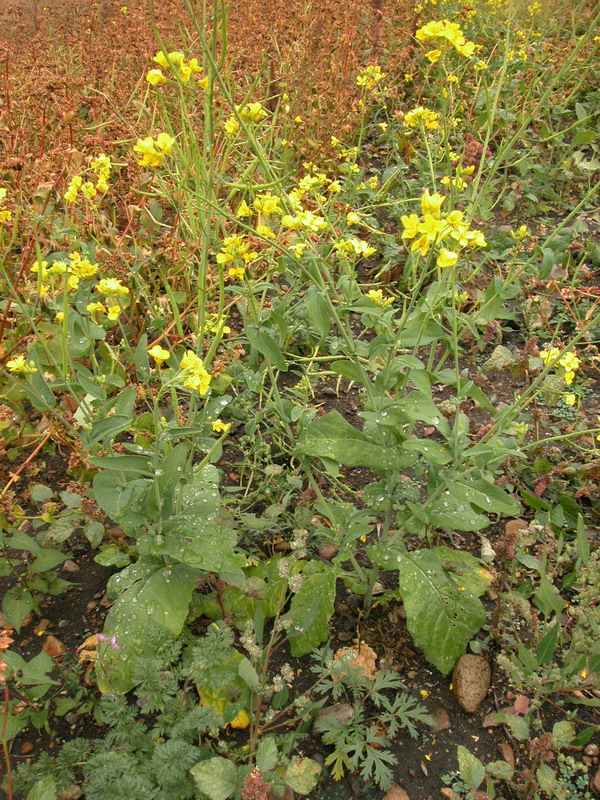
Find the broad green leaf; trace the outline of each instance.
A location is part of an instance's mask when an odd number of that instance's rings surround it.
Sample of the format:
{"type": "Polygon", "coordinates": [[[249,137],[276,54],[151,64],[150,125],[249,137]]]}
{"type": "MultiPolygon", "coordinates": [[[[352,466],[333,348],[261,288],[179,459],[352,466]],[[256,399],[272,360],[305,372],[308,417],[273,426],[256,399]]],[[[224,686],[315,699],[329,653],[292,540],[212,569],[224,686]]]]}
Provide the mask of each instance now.
{"type": "Polygon", "coordinates": [[[362,385],[365,384],[366,375],[355,362],[344,360],[340,361],[336,361],[331,367],[331,371],[348,379],[348,380],[356,382],[362,385]]]}
{"type": "Polygon", "coordinates": [[[540,666],[550,663],[556,649],[560,632],[560,622],[555,622],[546,632],[540,641],[537,650],[537,661],[540,666]]]}
{"type": "Polygon", "coordinates": [[[333,613],[336,587],[336,573],[332,567],[314,563],[309,565],[305,571],[310,573],[303,576],[304,580],[299,591],[293,596],[289,612],[285,615],[285,619],[290,620],[291,624],[288,630],[288,637],[292,655],[298,657],[309,653],[328,638],[329,634],[328,622],[333,613]]]}
{"type": "Polygon", "coordinates": [[[522,511],[521,504],[512,496],[485,478],[469,482],[459,481],[452,482],[452,495],[457,498],[466,500],[479,509],[487,513],[500,514],[508,516],[516,516],[522,511]]]}
{"type": "Polygon", "coordinates": [[[35,606],[35,602],[31,593],[20,586],[14,586],[5,593],[2,602],[2,610],[4,617],[4,624],[14,627],[18,634],[23,622],[35,606]]]}
{"type": "Polygon", "coordinates": [[[339,412],[333,411],[311,422],[301,435],[297,450],[305,455],[332,460],[345,466],[360,466],[367,467],[379,474],[390,470],[406,468],[414,462],[414,455],[402,452],[400,448],[395,448],[375,443],[365,434],[347,422],[339,412]]]}
{"type": "Polygon", "coordinates": [[[447,530],[475,531],[487,528],[490,522],[487,517],[474,511],[471,505],[467,500],[454,496],[454,488],[451,483],[449,489],[440,496],[425,505],[425,509],[428,515],[429,523],[432,527],[447,530]]]}
{"type": "Polygon", "coordinates": [[[311,325],[319,335],[321,342],[325,340],[329,332],[332,320],[328,304],[324,298],[322,293],[317,287],[313,285],[307,291],[304,298],[309,320],[311,325]]]}
{"type": "Polygon", "coordinates": [[[558,779],[554,770],[548,764],[543,764],[536,770],[536,776],[540,789],[547,795],[558,800],[567,800],[570,793],[567,787],[558,779]]]}
{"type": "Polygon", "coordinates": [[[445,674],[451,671],[456,661],[464,652],[469,641],[485,622],[487,617],[484,607],[465,581],[461,581],[445,570],[439,553],[434,548],[397,555],[399,566],[399,586],[407,616],[407,625],[413,639],[429,661],[445,674]]]}
{"type": "Polygon", "coordinates": [[[302,795],[306,795],[310,793],[317,784],[319,776],[321,772],[321,767],[315,760],[308,758],[296,758],[291,761],[287,768],[285,775],[285,783],[294,791],[302,795]]]}
{"type": "Polygon", "coordinates": [[[403,449],[406,451],[416,452],[423,456],[429,463],[440,466],[446,465],[452,461],[453,457],[446,446],[437,442],[424,439],[408,439],[403,445],[403,449]]]}
{"type": "Polygon", "coordinates": [[[190,771],[199,790],[212,800],[226,800],[235,792],[237,787],[238,767],[231,760],[221,757],[215,757],[197,763],[190,771]]]}
{"type": "Polygon", "coordinates": [[[507,762],[503,760],[497,760],[499,761],[490,762],[485,765],[485,770],[488,775],[496,779],[508,782],[511,781],[514,774],[514,768],[507,762]]]}
{"type": "Polygon", "coordinates": [[[279,346],[272,335],[263,329],[252,326],[247,326],[246,333],[250,345],[264,356],[267,362],[282,372],[286,372],[288,368],[287,363],[283,355],[279,346]]]}
{"type": "Polygon", "coordinates": [[[476,756],[471,753],[463,746],[459,744],[457,751],[459,769],[461,778],[467,785],[471,789],[476,790],[485,778],[485,768],[482,762],[476,756]]]}
{"type": "Polygon", "coordinates": [[[67,556],[55,549],[51,548],[43,548],[30,566],[30,570],[33,572],[44,572],[53,569],[60,564],[67,560],[67,556]]]}
{"type": "Polygon", "coordinates": [[[540,575],[540,583],[539,588],[535,595],[535,604],[547,618],[554,613],[559,615],[567,604],[543,572],[540,575]]]}
{"type": "Polygon", "coordinates": [[[263,775],[268,772],[274,769],[277,764],[278,758],[278,752],[276,742],[273,736],[261,737],[257,750],[256,757],[256,765],[263,775]]]}
{"type": "Polygon", "coordinates": [[[162,551],[189,566],[211,572],[233,572],[245,566],[245,557],[240,553],[235,553],[234,549],[237,542],[236,534],[222,526],[220,519],[221,506],[218,488],[219,475],[217,469],[211,465],[207,465],[194,474],[192,481],[181,488],[177,502],[178,512],[165,526],[165,539],[162,551]]]}
{"type": "Polygon", "coordinates": [[[165,638],[175,638],[180,634],[187,616],[190,600],[199,576],[196,571],[182,564],[166,567],[149,560],[141,560],[118,576],[127,587],[109,611],[103,633],[109,640],[116,636],[117,651],[108,641],[99,647],[96,674],[100,691],[125,693],[133,687],[136,658],[153,656],[157,630],[163,629],[165,638]],[[128,586],[128,570],[134,576],[128,586]]]}
{"type": "Polygon", "coordinates": [[[93,423],[86,443],[88,447],[93,444],[101,442],[105,444],[129,427],[131,423],[131,417],[127,415],[116,415],[98,420],[93,423]]]}
{"type": "Polygon", "coordinates": [[[30,791],[27,796],[27,800],[57,800],[57,790],[55,781],[52,776],[47,776],[36,782],[30,791]]]}

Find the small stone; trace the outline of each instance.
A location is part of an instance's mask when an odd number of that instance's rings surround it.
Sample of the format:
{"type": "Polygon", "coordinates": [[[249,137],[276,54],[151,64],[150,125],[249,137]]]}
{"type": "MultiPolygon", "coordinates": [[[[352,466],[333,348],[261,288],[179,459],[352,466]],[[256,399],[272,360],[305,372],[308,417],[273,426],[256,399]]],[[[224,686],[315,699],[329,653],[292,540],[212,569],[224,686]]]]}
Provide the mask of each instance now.
{"type": "Polygon", "coordinates": [[[59,629],[62,629],[68,626],[70,621],[63,619],[59,621],[58,626],[59,629]]]}
{"type": "Polygon", "coordinates": [[[47,635],[42,646],[45,653],[50,657],[59,660],[62,655],[66,652],[66,647],[58,638],[52,635],[47,635]]]}
{"type": "Polygon", "coordinates": [[[594,757],[594,756],[598,756],[600,753],[600,747],[596,744],[590,744],[585,747],[585,754],[594,757]]]}
{"type": "Polygon", "coordinates": [[[505,535],[510,536],[521,531],[525,530],[529,527],[526,522],[520,519],[513,519],[505,522],[505,535]]]}
{"type": "Polygon", "coordinates": [[[373,584],[372,593],[373,596],[377,596],[381,595],[385,592],[385,588],[383,584],[381,582],[377,581],[373,584]]]}
{"type": "Polygon", "coordinates": [[[439,732],[451,728],[451,723],[450,718],[447,712],[443,707],[439,706],[432,711],[430,715],[434,724],[432,730],[435,732],[439,732]]]}
{"type": "Polygon", "coordinates": [[[491,681],[491,670],[488,662],[483,657],[471,654],[466,654],[459,659],[454,668],[452,679],[453,691],[460,706],[468,713],[475,713],[487,694],[491,681]]]}
{"type": "Polygon", "coordinates": [[[407,613],[403,604],[398,607],[398,612],[397,612],[400,619],[406,620],[407,618],[407,613]]]}
{"type": "Polygon", "coordinates": [[[595,792],[600,794],[600,770],[599,768],[596,772],[592,781],[591,787],[595,792]]]}
{"type": "Polygon", "coordinates": [[[410,800],[408,793],[401,787],[394,784],[385,796],[383,800],[410,800]]]}
{"type": "Polygon", "coordinates": [[[75,712],[69,712],[65,717],[66,722],[70,725],[72,725],[76,724],[79,720],[80,719],[80,715],[75,712]]]}
{"type": "Polygon", "coordinates": [[[322,558],[328,561],[330,561],[336,556],[339,551],[339,549],[335,544],[325,543],[320,545],[317,549],[317,554],[322,558]]]}
{"type": "Polygon", "coordinates": [[[409,679],[413,679],[417,677],[418,673],[416,670],[411,670],[407,672],[407,676],[409,679]]]}
{"type": "Polygon", "coordinates": [[[21,755],[25,755],[29,753],[33,750],[33,745],[30,741],[25,741],[21,746],[21,747],[20,751],[21,755]]]}
{"type": "Polygon", "coordinates": [[[334,705],[325,707],[319,710],[315,716],[312,727],[313,733],[319,733],[318,726],[319,722],[326,720],[336,722],[342,726],[351,720],[354,712],[351,705],[347,703],[334,705]]]}
{"type": "Polygon", "coordinates": [[[79,565],[75,562],[71,560],[68,560],[63,563],[62,567],[62,571],[69,573],[75,573],[80,571],[79,565]]]}
{"type": "Polygon", "coordinates": [[[445,787],[440,790],[440,795],[448,800],[453,800],[459,796],[449,787],[445,787]]]}
{"type": "Polygon", "coordinates": [[[80,787],[75,785],[72,785],[63,791],[59,796],[58,800],[78,800],[84,795],[80,787]]]}

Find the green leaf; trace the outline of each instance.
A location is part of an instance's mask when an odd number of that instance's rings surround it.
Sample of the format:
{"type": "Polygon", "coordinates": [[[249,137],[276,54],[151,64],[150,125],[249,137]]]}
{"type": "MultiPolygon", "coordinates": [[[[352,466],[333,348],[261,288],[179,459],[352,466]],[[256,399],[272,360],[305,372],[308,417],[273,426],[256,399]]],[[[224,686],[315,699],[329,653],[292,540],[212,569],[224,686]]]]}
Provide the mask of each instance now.
{"type": "Polygon", "coordinates": [[[47,486],[43,484],[35,484],[32,488],[30,494],[31,500],[35,502],[41,503],[45,503],[52,497],[53,493],[52,489],[47,486]]]}
{"type": "Polygon", "coordinates": [[[311,422],[302,434],[297,448],[298,452],[308,456],[331,459],[340,464],[347,466],[365,466],[377,473],[405,468],[414,462],[414,456],[409,453],[402,453],[400,449],[374,443],[368,436],[353,426],[337,411],[333,411],[311,422]]]}
{"type": "Polygon", "coordinates": [[[566,605],[566,603],[553,585],[543,572],[540,576],[540,583],[539,588],[535,595],[535,604],[547,618],[553,613],[560,614],[566,605]]]}
{"type": "Polygon", "coordinates": [[[458,497],[454,495],[454,487],[451,483],[449,489],[440,496],[428,503],[425,507],[429,519],[429,523],[432,527],[447,530],[475,531],[487,528],[491,522],[486,516],[476,513],[469,502],[461,497],[462,491],[458,489],[458,497]]]}
{"type": "Polygon", "coordinates": [[[130,416],[113,414],[113,416],[98,420],[93,423],[91,429],[87,442],[87,446],[97,443],[101,443],[106,444],[116,436],[127,429],[132,421],[130,416]]]}
{"type": "Polygon", "coordinates": [[[511,781],[514,774],[514,768],[507,762],[503,760],[499,760],[497,761],[486,763],[485,769],[486,773],[493,778],[507,782],[511,781]]]}
{"type": "Polygon", "coordinates": [[[555,622],[546,632],[540,641],[537,650],[537,660],[539,666],[543,666],[551,661],[557,645],[560,631],[560,622],[555,622]]]}
{"type": "Polygon", "coordinates": [[[108,613],[103,633],[109,640],[114,636],[119,649],[115,650],[109,642],[99,648],[96,674],[100,691],[126,693],[135,685],[134,676],[137,657],[148,657],[153,656],[157,630],[164,629],[164,638],[173,639],[180,634],[187,616],[190,600],[199,576],[197,572],[182,564],[167,567],[147,559],[141,560],[114,577],[110,587],[126,587],[108,613]]]}
{"type": "Polygon", "coordinates": [[[435,548],[402,554],[397,552],[399,570],[399,586],[407,616],[407,626],[415,643],[423,652],[427,659],[446,675],[451,671],[456,661],[464,652],[469,641],[485,622],[487,618],[485,609],[466,581],[462,581],[444,569],[440,554],[435,548]]]}
{"type": "Polygon", "coordinates": [[[267,361],[277,369],[283,372],[287,372],[288,366],[279,346],[271,334],[260,328],[253,326],[247,326],[246,332],[250,345],[264,356],[267,361]]]}
{"type": "Polygon", "coordinates": [[[566,720],[560,720],[553,725],[552,734],[553,742],[557,749],[561,749],[570,746],[576,734],[575,726],[573,722],[566,720]]]}
{"type": "Polygon", "coordinates": [[[20,586],[14,586],[5,593],[2,602],[2,609],[4,617],[4,623],[13,627],[19,634],[22,623],[35,606],[35,602],[31,593],[20,586]]]}
{"type": "Polygon", "coordinates": [[[540,789],[546,794],[559,800],[567,800],[570,791],[564,785],[557,777],[555,772],[548,764],[544,764],[536,770],[536,776],[540,789]]]}
{"type": "Polygon", "coordinates": [[[328,304],[324,298],[322,292],[314,285],[307,290],[304,299],[309,321],[318,334],[321,342],[323,342],[329,332],[331,324],[331,316],[328,304]]]}
{"type": "Polygon", "coordinates": [[[308,758],[296,758],[291,761],[287,768],[285,775],[285,783],[294,791],[302,795],[306,795],[310,793],[317,784],[319,776],[321,772],[321,767],[315,760],[308,758]]]}
{"type": "Polygon", "coordinates": [[[578,555],[578,559],[579,565],[585,565],[589,559],[590,555],[590,547],[587,536],[584,520],[582,516],[578,514],[577,521],[577,532],[576,551],[578,555]]]}
{"type": "Polygon", "coordinates": [[[67,556],[55,549],[51,548],[43,548],[30,566],[30,572],[44,572],[53,569],[67,559],[67,556]]]}
{"type": "Polygon", "coordinates": [[[237,541],[236,534],[222,525],[220,520],[221,504],[218,490],[219,472],[213,465],[206,465],[194,474],[192,481],[181,488],[177,504],[180,509],[179,513],[165,524],[165,539],[162,551],[189,566],[211,572],[234,572],[246,565],[243,554],[233,552],[237,541]]]}
{"type": "Polygon", "coordinates": [[[308,654],[328,638],[329,634],[328,622],[333,613],[336,587],[336,573],[332,567],[314,563],[309,565],[305,570],[304,581],[300,589],[292,598],[290,609],[284,618],[292,622],[288,630],[288,637],[292,655],[296,657],[308,654]]]}
{"type": "Polygon", "coordinates": [[[331,366],[331,371],[346,378],[351,381],[364,385],[365,383],[366,376],[357,364],[353,362],[345,360],[337,361],[331,366]]]}
{"type": "Polygon", "coordinates": [[[51,776],[47,776],[36,782],[30,791],[27,796],[27,800],[57,800],[57,790],[54,778],[51,776]]]}
{"type": "Polygon", "coordinates": [[[150,365],[147,352],[148,344],[148,336],[144,333],[140,338],[134,352],[134,360],[137,378],[143,383],[149,381],[150,377],[150,365]]]}
{"type": "Polygon", "coordinates": [[[521,511],[521,505],[516,499],[487,479],[480,479],[469,482],[457,481],[452,483],[452,493],[454,497],[466,500],[484,512],[512,516],[518,515],[521,511]]]}
{"type": "Polygon", "coordinates": [[[259,687],[259,677],[253,665],[247,657],[243,657],[238,668],[238,673],[241,678],[252,691],[257,691],[259,687]]]}
{"type": "Polygon", "coordinates": [[[424,439],[408,439],[403,445],[404,451],[416,452],[423,456],[429,463],[439,466],[443,466],[451,462],[453,457],[446,446],[437,442],[424,439]]]}
{"type": "Polygon", "coordinates": [[[278,758],[278,752],[275,738],[271,736],[261,738],[257,749],[256,758],[256,765],[263,775],[268,772],[274,769],[277,764],[278,758]]]}
{"type": "Polygon", "coordinates": [[[485,778],[485,768],[482,762],[476,756],[472,754],[463,746],[459,745],[457,749],[458,763],[461,778],[468,786],[471,790],[476,790],[485,778]]]}
{"type": "Polygon", "coordinates": [[[238,768],[231,760],[221,757],[215,757],[197,763],[190,771],[199,790],[212,800],[227,800],[236,790],[237,786],[238,768]]]}

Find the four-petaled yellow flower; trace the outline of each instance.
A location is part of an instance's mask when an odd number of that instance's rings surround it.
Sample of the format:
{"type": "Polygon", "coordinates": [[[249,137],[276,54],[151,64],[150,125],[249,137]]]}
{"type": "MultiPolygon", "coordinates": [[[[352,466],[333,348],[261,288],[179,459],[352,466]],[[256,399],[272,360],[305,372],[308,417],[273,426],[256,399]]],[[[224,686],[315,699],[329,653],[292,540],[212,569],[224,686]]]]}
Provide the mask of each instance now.
{"type": "Polygon", "coordinates": [[[151,135],[144,138],[139,138],[133,148],[135,152],[139,153],[142,157],[138,162],[141,166],[150,166],[155,167],[160,165],[165,156],[171,154],[175,139],[165,132],[162,132],[154,139],[151,135]]]}
{"type": "Polygon", "coordinates": [[[441,268],[446,268],[452,266],[457,262],[458,258],[458,254],[447,249],[442,247],[438,256],[437,262],[437,266],[441,268]]]}
{"type": "Polygon", "coordinates": [[[166,361],[170,358],[170,352],[164,348],[157,344],[148,350],[148,355],[152,357],[155,361],[158,367],[159,367],[166,361]]]}
{"type": "Polygon", "coordinates": [[[212,428],[214,432],[221,433],[227,433],[231,427],[231,423],[224,423],[220,418],[212,422],[212,428]]]}
{"type": "Polygon", "coordinates": [[[123,286],[120,280],[115,278],[102,278],[94,288],[94,289],[98,294],[106,296],[124,296],[129,294],[129,290],[127,287],[123,286]]]}
{"type": "Polygon", "coordinates": [[[382,289],[372,289],[367,292],[366,296],[373,302],[380,307],[384,308],[390,305],[394,302],[394,297],[384,297],[382,289]]]}

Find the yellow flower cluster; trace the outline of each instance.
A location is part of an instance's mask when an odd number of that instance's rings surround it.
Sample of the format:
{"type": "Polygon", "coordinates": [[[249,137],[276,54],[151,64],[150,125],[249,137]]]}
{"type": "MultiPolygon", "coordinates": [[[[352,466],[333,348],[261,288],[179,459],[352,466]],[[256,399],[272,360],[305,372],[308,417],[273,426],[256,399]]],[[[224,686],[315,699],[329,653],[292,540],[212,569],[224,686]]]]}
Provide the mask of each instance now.
{"type": "Polygon", "coordinates": [[[252,262],[260,255],[256,252],[250,250],[250,243],[246,241],[243,235],[232,235],[224,238],[220,251],[216,257],[217,263],[221,265],[227,264],[232,262],[237,258],[241,259],[245,264],[252,262]]]}
{"type": "Polygon", "coordinates": [[[6,197],[7,191],[4,187],[0,187],[0,223],[3,222],[11,221],[12,217],[12,212],[8,209],[3,206],[2,202],[6,197]]]}
{"type": "Polygon", "coordinates": [[[105,154],[101,153],[97,158],[90,157],[90,168],[96,178],[96,184],[91,180],[84,181],[83,177],[79,175],[75,175],[70,181],[64,195],[64,199],[70,203],[74,203],[77,199],[80,191],[84,198],[90,200],[94,198],[98,192],[105,192],[109,190],[108,180],[112,166],[110,158],[105,154]]]}
{"type": "Polygon", "coordinates": [[[211,380],[211,376],[205,368],[202,360],[196,354],[191,351],[186,351],[180,363],[180,367],[184,374],[183,386],[188,389],[196,391],[201,395],[205,395],[209,390],[211,380]]]}
{"type": "Polygon", "coordinates": [[[394,302],[394,297],[384,297],[382,289],[372,289],[368,291],[366,296],[371,300],[377,305],[384,308],[390,305],[394,302]]]}
{"type": "Polygon", "coordinates": [[[551,347],[550,349],[541,351],[539,355],[545,366],[550,366],[561,375],[567,385],[571,385],[582,361],[573,352],[569,351],[559,358],[561,350],[556,347],[551,347]]]}
{"type": "Polygon", "coordinates": [[[102,278],[94,288],[97,293],[104,296],[125,296],[129,294],[129,289],[122,285],[121,279],[111,278],[102,278]]]}
{"type": "Polygon", "coordinates": [[[269,216],[277,214],[279,215],[284,214],[280,204],[281,203],[280,198],[268,192],[262,195],[258,195],[255,199],[253,205],[254,209],[265,216],[269,216]]]}
{"type": "Polygon", "coordinates": [[[473,174],[475,167],[472,165],[464,168],[460,166],[457,166],[455,171],[456,173],[454,177],[446,176],[441,178],[440,183],[445,186],[451,186],[458,191],[462,191],[466,188],[468,184],[465,178],[473,174]]]}
{"type": "Polygon", "coordinates": [[[76,289],[79,285],[80,280],[84,280],[94,276],[98,270],[98,265],[82,257],[80,253],[74,252],[69,255],[69,261],[67,262],[60,260],[55,261],[49,266],[48,262],[44,260],[34,262],[31,268],[32,273],[38,275],[40,282],[40,296],[44,296],[48,292],[50,288],[48,284],[54,276],[63,275],[67,276],[67,289],[76,289]]]}
{"type": "Polygon", "coordinates": [[[211,332],[217,334],[228,334],[231,332],[231,328],[227,325],[224,317],[219,317],[218,313],[211,313],[209,318],[204,325],[204,333],[211,332]]]}
{"type": "Polygon", "coordinates": [[[154,86],[166,83],[167,79],[162,70],[163,69],[171,69],[185,85],[187,84],[192,76],[203,71],[196,58],[192,58],[187,62],[182,52],[178,51],[174,51],[167,53],[160,51],[154,56],[153,61],[158,64],[162,69],[155,68],[150,70],[146,76],[147,82],[154,86]]]}
{"type": "Polygon", "coordinates": [[[361,69],[356,78],[356,85],[371,89],[375,88],[386,76],[382,71],[380,66],[376,65],[370,65],[362,69],[361,69]]]}
{"type": "Polygon", "coordinates": [[[117,304],[109,305],[107,308],[102,302],[96,301],[98,302],[92,302],[87,304],[86,309],[88,313],[93,314],[98,312],[106,314],[109,321],[117,321],[121,312],[121,307],[117,304]]]}
{"type": "Polygon", "coordinates": [[[367,257],[377,252],[375,247],[371,246],[363,240],[354,237],[338,240],[334,245],[334,249],[346,253],[353,254],[360,257],[367,257]]]}
{"type": "Polygon", "coordinates": [[[445,46],[448,42],[457,52],[465,57],[470,58],[475,52],[475,42],[467,41],[458,24],[445,20],[442,21],[433,21],[429,22],[417,30],[416,35],[417,40],[424,42],[435,41],[440,47],[425,54],[431,62],[436,62],[442,54],[441,47],[445,46]]]}
{"type": "Polygon", "coordinates": [[[427,189],[421,199],[421,217],[416,214],[403,215],[401,219],[404,229],[402,235],[403,240],[414,240],[411,245],[411,252],[417,251],[423,256],[427,255],[432,245],[447,242],[451,245],[452,250],[445,247],[441,247],[436,264],[442,268],[449,267],[455,264],[458,259],[460,250],[469,247],[483,247],[487,245],[484,234],[478,230],[471,230],[463,221],[463,211],[455,210],[443,215],[441,209],[447,197],[437,193],[431,194],[427,189]]]}
{"type": "Polygon", "coordinates": [[[316,214],[309,210],[300,211],[294,216],[288,214],[284,215],[281,221],[282,225],[293,230],[303,229],[313,233],[326,229],[328,222],[321,216],[316,214]]]}
{"type": "MultiPolygon", "coordinates": [[[[263,119],[268,116],[268,113],[260,102],[249,103],[243,106],[236,106],[236,112],[243,121],[248,122],[258,123],[263,119]]],[[[223,126],[227,137],[232,137],[240,130],[240,125],[237,117],[233,115],[223,122],[223,126]]]]}
{"type": "Polygon", "coordinates": [[[143,139],[139,138],[133,150],[142,156],[138,163],[139,165],[156,167],[160,165],[166,155],[171,154],[175,139],[165,132],[163,132],[157,135],[156,140],[151,136],[148,136],[143,139]]]}
{"type": "Polygon", "coordinates": [[[438,117],[437,113],[429,109],[419,106],[405,114],[404,119],[404,124],[408,127],[415,128],[421,124],[428,130],[433,130],[439,127],[438,117]]]}
{"type": "Polygon", "coordinates": [[[33,374],[37,372],[37,368],[32,360],[27,361],[24,355],[18,355],[13,359],[9,360],[6,365],[7,369],[12,373],[33,374]]]}

